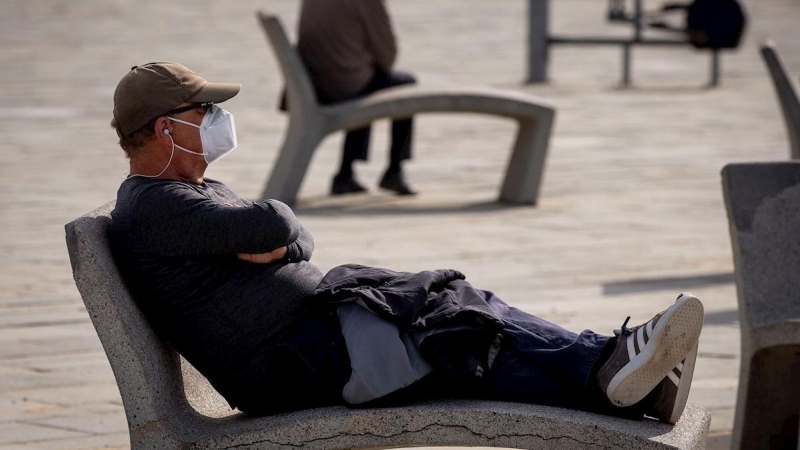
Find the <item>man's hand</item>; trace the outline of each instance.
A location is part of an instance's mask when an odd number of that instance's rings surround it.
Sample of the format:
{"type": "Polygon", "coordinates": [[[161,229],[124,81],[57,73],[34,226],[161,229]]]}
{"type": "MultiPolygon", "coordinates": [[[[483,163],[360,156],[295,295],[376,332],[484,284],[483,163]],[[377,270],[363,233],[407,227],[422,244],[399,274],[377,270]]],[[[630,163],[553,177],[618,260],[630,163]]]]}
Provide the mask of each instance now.
{"type": "Polygon", "coordinates": [[[237,258],[253,263],[260,264],[266,264],[281,260],[286,256],[287,251],[287,247],[284,246],[267,253],[256,254],[240,253],[237,254],[237,258]]]}

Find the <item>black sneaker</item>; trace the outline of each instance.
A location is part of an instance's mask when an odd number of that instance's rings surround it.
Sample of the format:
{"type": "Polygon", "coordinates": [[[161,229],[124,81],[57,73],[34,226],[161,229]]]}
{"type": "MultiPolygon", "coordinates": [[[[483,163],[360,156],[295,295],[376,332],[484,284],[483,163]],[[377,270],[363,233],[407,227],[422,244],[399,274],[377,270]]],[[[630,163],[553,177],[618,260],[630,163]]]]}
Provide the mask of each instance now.
{"type": "Polygon", "coordinates": [[[395,192],[397,195],[406,196],[416,195],[417,191],[412,188],[406,181],[401,171],[396,172],[386,172],[379,184],[380,188],[395,192]]]}
{"type": "Polygon", "coordinates": [[[343,178],[335,175],[332,182],[331,195],[340,195],[351,194],[366,193],[367,189],[352,177],[343,178]]]}
{"type": "Polygon", "coordinates": [[[680,362],[684,360],[697,343],[703,324],[703,305],[697,298],[688,293],[680,295],[674,304],[644,324],[630,329],[626,327],[629,317],[625,322],[618,337],[616,346],[610,358],[598,371],[597,383],[614,405],[622,407],[630,406],[640,401],[652,391],[680,362]]]}
{"type": "Polygon", "coordinates": [[[693,374],[698,348],[697,342],[684,359],[675,367],[668,372],[666,377],[662,380],[656,388],[656,392],[653,405],[649,411],[644,414],[671,424],[675,424],[680,418],[685,408],[687,402],[693,374]]]}

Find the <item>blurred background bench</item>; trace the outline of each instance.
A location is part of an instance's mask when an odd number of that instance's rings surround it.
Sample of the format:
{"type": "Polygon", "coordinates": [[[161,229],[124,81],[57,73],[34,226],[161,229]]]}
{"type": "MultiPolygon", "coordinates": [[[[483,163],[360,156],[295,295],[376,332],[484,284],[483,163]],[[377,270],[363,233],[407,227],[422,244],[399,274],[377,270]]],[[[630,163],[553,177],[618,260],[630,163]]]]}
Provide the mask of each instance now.
{"type": "Polygon", "coordinates": [[[506,203],[534,205],[537,200],[555,115],[555,108],[544,101],[522,93],[488,88],[430,88],[414,86],[391,88],[358,99],[325,106],[319,104],[306,69],[301,59],[289,42],[280,20],[276,17],[260,12],[258,18],[275,52],[285,79],[289,119],[289,123],[279,155],[262,195],[263,198],[274,198],[289,204],[294,203],[314,152],[326,135],[337,131],[356,129],[382,118],[407,118],[419,113],[441,112],[477,113],[510,118],[518,122],[518,130],[500,192],[499,200],[506,203]]]}
{"type": "Polygon", "coordinates": [[[738,48],[746,23],[746,15],[739,0],[697,0],[684,4],[676,3],[666,4],[658,11],[644,12],[643,0],[633,0],[633,10],[628,12],[627,0],[609,0],[608,21],[632,26],[633,35],[628,39],[608,37],[558,36],[549,34],[549,0],[529,0],[529,32],[528,83],[538,83],[547,81],[547,68],[550,46],[567,44],[592,46],[619,45],[622,49],[622,86],[628,86],[631,81],[631,51],[633,46],[665,46],[692,47],[711,51],[711,67],[710,86],[718,86],[720,77],[720,50],[738,48]],[[645,29],[654,29],[673,33],[675,38],[653,38],[644,36],[645,29]],[[685,20],[677,24],[666,16],[676,12],[684,12],[685,20]]]}
{"type": "Polygon", "coordinates": [[[800,159],[800,100],[797,85],[791,78],[788,71],[773,42],[769,41],[761,47],[761,53],[773,83],[781,108],[787,132],[790,145],[790,155],[791,159],[800,159]]]}

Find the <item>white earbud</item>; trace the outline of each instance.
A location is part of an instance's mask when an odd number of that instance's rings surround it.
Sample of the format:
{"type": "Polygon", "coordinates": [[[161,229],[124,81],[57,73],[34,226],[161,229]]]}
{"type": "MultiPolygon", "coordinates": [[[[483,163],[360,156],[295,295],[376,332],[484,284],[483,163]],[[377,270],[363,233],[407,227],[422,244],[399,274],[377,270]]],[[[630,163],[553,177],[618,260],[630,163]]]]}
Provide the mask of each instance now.
{"type": "Polygon", "coordinates": [[[170,131],[167,129],[163,129],[161,134],[170,135],[170,131]]]}

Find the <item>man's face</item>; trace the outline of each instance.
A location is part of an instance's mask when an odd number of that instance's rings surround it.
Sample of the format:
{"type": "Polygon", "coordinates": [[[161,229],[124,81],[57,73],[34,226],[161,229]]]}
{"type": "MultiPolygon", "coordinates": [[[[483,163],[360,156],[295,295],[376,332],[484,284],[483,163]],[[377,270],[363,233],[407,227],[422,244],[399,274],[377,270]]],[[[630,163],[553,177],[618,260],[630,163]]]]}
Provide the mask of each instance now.
{"type": "MultiPolygon", "coordinates": [[[[200,136],[200,129],[178,122],[172,121],[168,121],[168,128],[175,144],[197,153],[203,153],[202,142],[200,136]]],[[[202,155],[196,155],[177,150],[172,156],[176,168],[199,169],[204,170],[207,166],[205,159],[202,155]]],[[[210,105],[193,104],[197,107],[170,116],[174,118],[197,125],[200,125],[210,105]]],[[[190,103],[182,103],[179,108],[194,105],[190,103]]]]}

